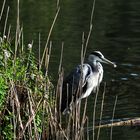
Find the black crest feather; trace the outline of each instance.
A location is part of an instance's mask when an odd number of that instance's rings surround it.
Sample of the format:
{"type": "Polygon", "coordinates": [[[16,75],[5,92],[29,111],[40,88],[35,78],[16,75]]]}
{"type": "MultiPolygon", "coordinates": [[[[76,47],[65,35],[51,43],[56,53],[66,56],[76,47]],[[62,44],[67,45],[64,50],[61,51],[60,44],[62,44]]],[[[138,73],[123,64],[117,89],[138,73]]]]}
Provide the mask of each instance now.
{"type": "Polygon", "coordinates": [[[100,58],[104,57],[103,56],[100,52],[95,51],[91,53],[91,54],[96,56],[100,58]]]}

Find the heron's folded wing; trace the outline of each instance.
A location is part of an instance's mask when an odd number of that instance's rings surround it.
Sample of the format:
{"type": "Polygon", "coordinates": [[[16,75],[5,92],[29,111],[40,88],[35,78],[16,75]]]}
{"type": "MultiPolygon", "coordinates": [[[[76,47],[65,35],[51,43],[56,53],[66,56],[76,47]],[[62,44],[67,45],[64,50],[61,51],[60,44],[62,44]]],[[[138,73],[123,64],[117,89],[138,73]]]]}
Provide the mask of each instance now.
{"type": "Polygon", "coordinates": [[[83,74],[82,79],[83,77],[83,83],[82,87],[84,87],[86,85],[92,71],[92,69],[89,64],[84,64],[83,67],[83,74]]]}

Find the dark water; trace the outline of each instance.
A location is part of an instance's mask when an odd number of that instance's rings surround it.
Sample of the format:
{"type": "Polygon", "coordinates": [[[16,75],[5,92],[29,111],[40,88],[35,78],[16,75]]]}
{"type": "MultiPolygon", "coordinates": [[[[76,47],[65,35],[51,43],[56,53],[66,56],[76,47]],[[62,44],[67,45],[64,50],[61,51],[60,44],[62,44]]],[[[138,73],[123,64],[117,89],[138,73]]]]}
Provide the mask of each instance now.
{"type": "MultiPolygon", "coordinates": [[[[122,118],[131,118],[140,116],[140,1],[138,0],[97,0],[96,3],[93,24],[93,29],[87,50],[87,54],[95,50],[99,50],[109,59],[115,62],[119,66],[115,69],[109,66],[104,66],[104,80],[107,84],[104,104],[103,119],[108,119],[108,120],[112,118],[112,113],[116,95],[118,96],[115,114],[115,119],[122,118]]],[[[53,44],[52,47],[52,52],[49,72],[52,76],[54,80],[57,74],[60,56],[62,42],[64,42],[64,46],[63,65],[66,74],[76,65],[80,62],[80,58],[82,39],[81,40],[83,31],[86,37],[89,30],[90,15],[92,7],[92,0],[87,1],[83,0],[65,0],[67,1],[61,0],[60,3],[61,9],[52,34],[51,39],[53,44]]],[[[34,40],[34,48],[35,52],[38,52],[38,40],[39,32],[41,35],[41,46],[42,52],[46,41],[48,33],[54,17],[56,10],[56,0],[43,0],[37,1],[29,0],[25,1],[21,0],[20,7],[20,19],[21,23],[24,27],[24,39],[26,44],[27,44],[34,40]]],[[[139,140],[140,138],[139,127],[118,127],[113,129],[113,140],[139,140]]],[[[16,15],[16,2],[11,0],[7,0],[6,5],[10,5],[10,13],[8,23],[12,24],[12,35],[15,31],[16,15]]],[[[89,123],[92,127],[92,116],[94,100],[94,96],[92,94],[88,100],[88,107],[87,114],[89,117],[90,122],[89,123]]],[[[110,128],[101,130],[100,140],[108,140],[110,137],[110,128]]],[[[97,113],[97,119],[99,116],[100,108],[102,97],[102,92],[98,96],[97,113]]],[[[2,0],[0,0],[0,7],[2,4],[2,0]]],[[[6,18],[3,16],[3,20],[6,18]]],[[[2,25],[1,28],[1,33],[2,31],[2,25]]]]}

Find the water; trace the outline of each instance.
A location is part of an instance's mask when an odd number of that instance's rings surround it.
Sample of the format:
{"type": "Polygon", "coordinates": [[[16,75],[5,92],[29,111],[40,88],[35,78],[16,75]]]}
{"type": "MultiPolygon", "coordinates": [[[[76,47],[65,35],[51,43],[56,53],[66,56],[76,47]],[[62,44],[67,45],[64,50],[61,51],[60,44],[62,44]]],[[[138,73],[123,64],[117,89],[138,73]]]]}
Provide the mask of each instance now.
{"type": "MultiPolygon", "coordinates": [[[[119,66],[115,69],[109,66],[104,65],[104,80],[107,84],[104,105],[103,118],[107,120],[112,119],[112,113],[116,95],[118,96],[118,99],[116,107],[115,116],[116,119],[121,118],[131,118],[140,116],[140,69],[140,22],[140,9],[139,11],[140,4],[140,0],[107,0],[105,1],[101,0],[97,0],[95,10],[93,23],[93,30],[90,39],[87,51],[87,54],[95,50],[99,50],[109,59],[115,62],[119,66]]],[[[56,80],[60,56],[62,42],[64,42],[63,66],[66,74],[76,65],[80,62],[81,45],[82,41],[81,40],[84,31],[86,38],[89,30],[90,15],[92,7],[92,0],[86,1],[76,0],[66,1],[60,1],[61,9],[53,31],[51,37],[52,42],[53,42],[51,59],[50,62],[50,69],[49,71],[53,78],[56,80]]],[[[20,10],[20,17],[21,23],[24,27],[24,39],[26,45],[34,39],[34,51],[38,53],[38,40],[39,32],[41,35],[41,47],[42,52],[47,38],[48,33],[54,17],[56,10],[56,0],[48,1],[42,1],[44,0],[37,1],[30,0],[26,1],[21,1],[20,10]]],[[[113,140],[135,140],[140,139],[139,128],[135,127],[118,127],[113,129],[113,140]]],[[[6,4],[10,6],[10,13],[8,21],[12,26],[12,35],[15,31],[16,11],[16,2],[8,0],[6,4]]],[[[92,127],[92,116],[94,100],[94,95],[91,95],[88,101],[88,107],[87,114],[90,121],[89,123],[92,127]]],[[[105,140],[110,138],[110,128],[102,129],[100,137],[101,140],[105,140]]],[[[102,96],[102,92],[101,91],[98,98],[97,110],[97,114],[96,119],[99,115],[102,96]]],[[[2,0],[1,0],[0,4],[1,6],[2,0]]],[[[5,17],[3,15],[3,20],[5,17]]]]}

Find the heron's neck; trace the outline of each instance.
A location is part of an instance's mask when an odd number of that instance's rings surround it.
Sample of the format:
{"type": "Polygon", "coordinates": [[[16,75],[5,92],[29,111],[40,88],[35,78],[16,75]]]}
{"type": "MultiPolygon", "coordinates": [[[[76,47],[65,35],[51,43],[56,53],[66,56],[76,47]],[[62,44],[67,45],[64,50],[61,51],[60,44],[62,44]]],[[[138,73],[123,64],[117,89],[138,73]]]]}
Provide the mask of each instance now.
{"type": "Polygon", "coordinates": [[[94,61],[89,61],[89,64],[93,66],[94,67],[95,67],[100,63],[96,61],[96,60],[94,61]]]}
{"type": "Polygon", "coordinates": [[[100,82],[102,80],[103,70],[103,68],[100,62],[96,61],[91,61],[93,62],[89,62],[89,63],[91,67],[93,72],[97,72],[101,74],[101,78],[100,82]]]}
{"type": "Polygon", "coordinates": [[[96,61],[90,61],[88,62],[89,64],[92,68],[92,70],[98,69],[98,65],[100,65],[100,63],[96,61]]]}

